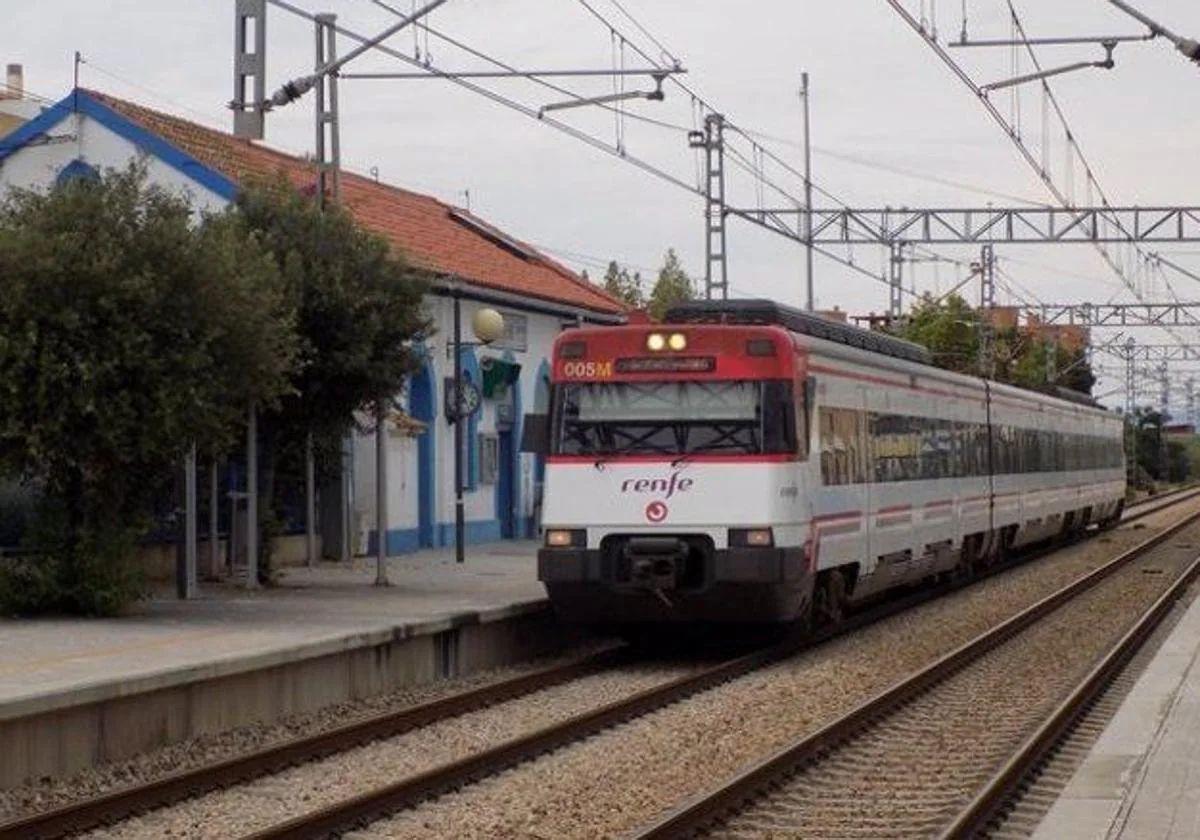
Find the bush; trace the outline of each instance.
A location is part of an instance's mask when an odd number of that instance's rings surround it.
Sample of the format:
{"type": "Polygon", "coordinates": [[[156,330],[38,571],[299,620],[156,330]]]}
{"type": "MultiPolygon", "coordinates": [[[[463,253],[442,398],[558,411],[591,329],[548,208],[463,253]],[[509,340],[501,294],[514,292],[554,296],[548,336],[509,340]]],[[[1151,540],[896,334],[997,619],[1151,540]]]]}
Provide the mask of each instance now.
{"type": "Polygon", "coordinates": [[[116,616],[147,592],[142,570],[134,561],[139,527],[106,527],[97,533],[85,532],[65,540],[65,512],[61,506],[45,503],[39,508],[33,525],[26,534],[27,552],[15,557],[0,558],[0,613],[8,615],[29,615],[56,613],[96,616],[116,616]]]}
{"type": "Polygon", "coordinates": [[[269,410],[289,389],[297,352],[294,311],[278,268],[234,210],[197,221],[188,200],[145,183],[144,171],[136,166],[124,172],[107,172],[94,182],[79,179],[45,193],[12,189],[0,206],[0,472],[38,487],[55,506],[31,543],[41,558],[6,564],[4,609],[26,613],[45,610],[113,615],[145,590],[132,564],[135,545],[183,456],[194,443],[201,453],[221,452],[237,439],[250,404],[269,410]]]}

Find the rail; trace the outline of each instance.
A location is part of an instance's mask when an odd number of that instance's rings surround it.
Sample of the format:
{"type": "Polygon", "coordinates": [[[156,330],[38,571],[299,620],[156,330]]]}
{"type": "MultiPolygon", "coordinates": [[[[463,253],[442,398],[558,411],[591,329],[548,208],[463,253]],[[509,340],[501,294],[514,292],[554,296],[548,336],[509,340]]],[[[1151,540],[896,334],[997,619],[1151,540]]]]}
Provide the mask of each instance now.
{"type": "MultiPolygon", "coordinates": [[[[240,756],[178,772],[147,782],[0,824],[0,838],[59,837],[79,832],[283,769],[525,695],[634,660],[628,648],[620,648],[416,706],[379,715],[313,735],[307,735],[240,756]]],[[[844,623],[801,640],[794,638],[726,661],[635,695],[574,719],[551,726],[456,762],[420,774],[253,835],[258,838],[313,837],[333,832],[371,816],[399,809],[599,731],[657,709],[819,644],[967,585],[969,581],[958,581],[889,600],[849,617],[844,623]]],[[[1127,511],[1122,521],[1127,522],[1200,496],[1200,488],[1185,488],[1153,496],[1127,511]]],[[[1184,526],[1178,523],[1133,550],[1146,550],[1184,526]]],[[[1057,546],[1023,555],[1021,563],[1054,550],[1057,546]]],[[[999,574],[1014,564],[1002,563],[985,574],[999,574]]]]}
{"type": "MultiPolygon", "coordinates": [[[[1122,568],[1200,519],[1200,511],[1186,516],[1166,529],[971,640],[931,664],[871,698],[815,732],[802,737],[718,786],[688,801],[656,822],[637,831],[632,837],[638,840],[663,840],[694,835],[708,828],[796,771],[857,735],[873,723],[939,684],[1122,568]]],[[[984,820],[996,806],[996,798],[988,798],[963,817],[966,834],[946,834],[953,837],[968,836],[980,814],[984,820]]],[[[1018,771],[1015,765],[1009,774],[996,781],[996,790],[1013,783],[1010,776],[1018,771]]],[[[1195,575],[1198,565],[1194,563],[1184,575],[1195,575]]]]}

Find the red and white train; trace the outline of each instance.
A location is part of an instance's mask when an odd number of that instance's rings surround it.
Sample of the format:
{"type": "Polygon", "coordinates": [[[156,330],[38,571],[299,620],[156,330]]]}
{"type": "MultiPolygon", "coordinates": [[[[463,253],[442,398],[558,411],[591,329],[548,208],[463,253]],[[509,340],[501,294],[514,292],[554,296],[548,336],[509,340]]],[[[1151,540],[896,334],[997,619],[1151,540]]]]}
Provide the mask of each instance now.
{"type": "Polygon", "coordinates": [[[567,331],[556,340],[539,573],[560,616],[572,621],[621,625],[662,622],[782,622],[835,619],[848,604],[957,570],[970,571],[1007,549],[1110,524],[1120,516],[1126,494],[1122,420],[1092,404],[1050,396],[934,368],[924,348],[761,300],[691,303],[669,311],[665,323],[567,331]]]}

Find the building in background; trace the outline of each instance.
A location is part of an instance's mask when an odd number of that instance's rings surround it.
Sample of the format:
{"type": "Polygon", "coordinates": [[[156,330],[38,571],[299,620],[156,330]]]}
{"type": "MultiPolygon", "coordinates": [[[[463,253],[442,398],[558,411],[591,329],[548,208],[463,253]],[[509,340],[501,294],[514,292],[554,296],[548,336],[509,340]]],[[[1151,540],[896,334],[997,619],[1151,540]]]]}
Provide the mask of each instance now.
{"type": "MultiPolygon", "coordinates": [[[[505,317],[506,335],[489,346],[462,349],[464,375],[481,394],[480,409],[466,422],[467,538],[471,542],[533,535],[544,464],[540,457],[519,452],[524,413],[547,413],[550,351],[555,337],[565,327],[581,323],[606,324],[624,321],[624,305],[529,245],[471,213],[429,197],[347,172],[341,176],[340,201],[357,220],[436,278],[425,304],[436,331],[419,350],[425,362],[400,399],[407,410],[389,424],[389,529],[386,537],[389,553],[450,544],[454,533],[454,430],[444,411],[447,382],[454,368],[448,345],[454,331],[452,297],[460,297],[464,335],[469,338],[471,318],[480,307],[496,307],[505,317]]],[[[190,195],[197,210],[217,211],[229,204],[247,179],[283,175],[300,189],[314,189],[315,171],[313,163],[230,134],[101,93],[79,89],[0,139],[0,193],[10,186],[45,189],[67,178],[94,176],[100,170],[142,159],[151,182],[190,195]]],[[[322,490],[321,528],[326,553],[335,555],[346,533],[360,553],[374,550],[375,455],[373,437],[356,435],[342,485],[322,490]]]]}
{"type": "Polygon", "coordinates": [[[26,96],[24,85],[23,68],[21,64],[11,63],[7,65],[4,84],[0,89],[0,137],[7,135],[24,123],[39,115],[42,110],[41,105],[35,100],[26,96]]]}

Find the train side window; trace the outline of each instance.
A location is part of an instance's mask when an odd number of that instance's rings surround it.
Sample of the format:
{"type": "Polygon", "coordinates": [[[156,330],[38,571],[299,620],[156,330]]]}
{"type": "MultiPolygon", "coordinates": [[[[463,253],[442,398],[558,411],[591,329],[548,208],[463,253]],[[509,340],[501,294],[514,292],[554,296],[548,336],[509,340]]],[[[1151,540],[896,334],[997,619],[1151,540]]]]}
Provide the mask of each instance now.
{"type": "Polygon", "coordinates": [[[863,413],[852,409],[822,408],[819,413],[822,475],[823,483],[829,486],[866,482],[866,418],[863,413]]]}
{"type": "Polygon", "coordinates": [[[836,409],[822,407],[819,414],[821,453],[821,467],[823,484],[827,486],[835,486],[843,483],[844,442],[838,439],[836,429],[836,409]]]}

